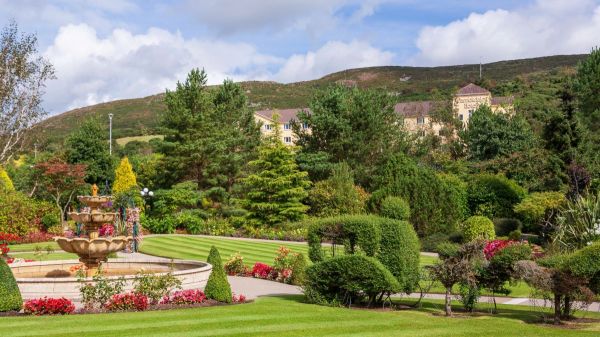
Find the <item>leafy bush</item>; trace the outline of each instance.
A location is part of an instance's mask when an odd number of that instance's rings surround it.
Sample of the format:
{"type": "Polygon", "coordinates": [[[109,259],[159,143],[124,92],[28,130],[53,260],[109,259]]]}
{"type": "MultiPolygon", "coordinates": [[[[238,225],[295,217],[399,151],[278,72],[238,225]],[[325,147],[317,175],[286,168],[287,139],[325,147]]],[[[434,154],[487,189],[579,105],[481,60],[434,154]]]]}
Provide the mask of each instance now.
{"type": "Polygon", "coordinates": [[[410,207],[408,203],[405,199],[399,197],[389,196],[382,201],[380,209],[380,214],[381,216],[399,220],[409,220],[410,216],[410,207]]]}
{"type": "Polygon", "coordinates": [[[208,216],[199,210],[184,210],[176,215],[176,220],[175,220],[177,228],[185,228],[189,234],[208,234],[206,228],[205,220],[204,219],[208,216]]]}
{"type": "Polygon", "coordinates": [[[471,216],[461,224],[461,229],[464,235],[466,241],[469,242],[479,239],[495,239],[495,234],[494,225],[492,221],[488,218],[484,216],[471,216]]]}
{"type": "Polygon", "coordinates": [[[552,240],[555,245],[559,248],[566,251],[573,251],[587,246],[600,239],[600,193],[597,195],[589,195],[585,197],[579,197],[573,201],[567,201],[561,209],[552,226],[553,231],[552,240]]]}
{"type": "Polygon", "coordinates": [[[166,216],[162,218],[156,218],[147,216],[143,213],[140,217],[140,222],[142,226],[152,233],[159,234],[171,234],[175,233],[177,225],[176,219],[172,216],[166,216]]]}
{"type": "Polygon", "coordinates": [[[307,268],[307,278],[304,287],[309,301],[320,303],[323,299],[328,302],[337,302],[345,304],[352,304],[367,299],[370,304],[377,302],[377,296],[388,293],[394,293],[400,291],[400,285],[394,276],[380,262],[373,258],[359,255],[348,255],[334,258],[319,262],[307,268]],[[317,299],[309,294],[318,294],[317,299]]]}
{"type": "Polygon", "coordinates": [[[119,294],[113,295],[105,307],[109,311],[143,311],[147,309],[149,305],[147,296],[142,294],[134,293],[127,293],[125,294],[119,294]]]}
{"type": "Polygon", "coordinates": [[[449,235],[442,233],[435,233],[433,234],[428,236],[421,239],[421,250],[427,252],[438,252],[438,246],[443,243],[449,242],[449,235]]]}
{"type": "Polygon", "coordinates": [[[295,285],[300,285],[304,284],[306,276],[306,272],[307,264],[306,259],[302,253],[298,253],[294,255],[291,266],[292,274],[289,283],[295,285]]]}
{"type": "Polygon", "coordinates": [[[273,270],[274,278],[277,282],[289,283],[292,275],[292,264],[294,259],[294,255],[289,248],[282,246],[277,250],[277,255],[274,260],[273,266],[273,270]]]}
{"type": "Polygon", "coordinates": [[[164,274],[152,274],[143,272],[139,272],[136,276],[134,283],[134,292],[137,294],[141,294],[147,297],[151,304],[156,304],[165,296],[169,294],[173,290],[181,287],[181,280],[177,279],[171,272],[164,274]]]}
{"type": "Polygon", "coordinates": [[[468,312],[473,312],[474,308],[478,301],[481,294],[481,292],[477,285],[471,285],[467,283],[459,283],[459,292],[458,296],[460,301],[463,305],[464,309],[468,312]]]}
{"type": "Polygon", "coordinates": [[[511,231],[508,235],[509,240],[513,240],[517,241],[521,239],[522,235],[522,232],[519,230],[513,230],[515,231],[511,231]]]}
{"type": "Polygon", "coordinates": [[[75,306],[71,300],[64,298],[49,298],[45,297],[38,299],[34,299],[26,301],[23,307],[25,313],[31,315],[67,315],[73,313],[75,310],[75,306]]]}
{"type": "Polygon", "coordinates": [[[206,300],[206,295],[200,290],[193,290],[189,290],[177,291],[169,296],[165,296],[161,302],[161,304],[187,305],[197,304],[202,303],[206,300]]]}
{"type": "Polygon", "coordinates": [[[247,273],[248,269],[245,265],[243,261],[243,256],[238,252],[233,254],[229,260],[225,263],[224,268],[227,274],[230,275],[244,275],[247,273]]]}
{"type": "MultiPolygon", "coordinates": [[[[527,230],[538,232],[539,230],[539,226],[549,217],[550,213],[557,211],[566,201],[565,195],[560,192],[538,192],[536,193],[532,193],[525,197],[521,202],[514,206],[514,210],[523,220],[527,230]]],[[[521,228],[513,228],[517,230],[521,228]]]]}
{"type": "Polygon", "coordinates": [[[419,281],[420,271],[419,263],[420,249],[419,241],[415,231],[408,222],[383,218],[380,223],[381,233],[381,239],[380,248],[376,258],[395,276],[399,283],[399,289],[404,292],[411,293],[419,281]]]}
{"type": "Polygon", "coordinates": [[[500,174],[496,175],[488,174],[480,174],[472,177],[468,183],[468,204],[471,214],[486,216],[490,218],[507,218],[514,217],[515,212],[513,210],[514,205],[518,204],[526,195],[526,191],[514,181],[500,174]]]}
{"type": "Polygon", "coordinates": [[[0,232],[14,234],[24,237],[27,233],[40,230],[41,220],[42,216],[49,213],[56,214],[56,207],[49,203],[36,200],[28,197],[24,194],[17,191],[5,191],[0,193],[0,232]]]}
{"type": "Polygon", "coordinates": [[[13,191],[15,190],[13,183],[8,174],[1,165],[0,168],[0,192],[13,191]]]}
{"type": "Polygon", "coordinates": [[[215,246],[212,246],[208,257],[207,262],[212,265],[212,271],[207,282],[205,289],[206,297],[220,302],[231,303],[232,297],[231,288],[228,282],[219,252],[215,246]]]}
{"type": "Polygon", "coordinates": [[[13,311],[17,311],[21,310],[23,302],[22,299],[21,294],[13,274],[10,268],[2,258],[0,258],[0,312],[13,311]]]}
{"type": "Polygon", "coordinates": [[[197,191],[197,184],[190,181],[173,185],[171,189],[167,190],[159,190],[155,192],[153,207],[151,211],[152,216],[159,218],[169,216],[185,209],[192,209],[198,207],[201,200],[201,193],[197,191]]]}
{"type": "Polygon", "coordinates": [[[42,216],[41,220],[44,230],[48,230],[53,227],[60,226],[61,223],[58,215],[54,213],[49,213],[42,216]]]}
{"type": "Polygon", "coordinates": [[[455,243],[447,242],[443,242],[437,246],[437,249],[440,259],[446,259],[451,257],[456,256],[459,251],[461,246],[459,244],[455,243]]]}
{"type": "Polygon", "coordinates": [[[82,284],[80,288],[80,292],[82,296],[82,302],[87,309],[92,309],[96,307],[100,308],[104,307],[110,301],[113,296],[121,293],[125,285],[125,278],[110,280],[103,276],[103,275],[100,269],[99,271],[92,279],[93,283],[87,283],[85,277],[81,276],[78,281],[82,284]]]}
{"type": "Polygon", "coordinates": [[[600,242],[595,242],[595,243],[577,251],[568,258],[566,265],[571,272],[575,275],[591,279],[591,278],[600,276],[600,242]]]}
{"type": "Polygon", "coordinates": [[[506,236],[511,232],[516,230],[520,230],[522,227],[521,221],[517,219],[513,218],[497,218],[493,220],[496,235],[501,236],[506,236]]]}
{"type": "Polygon", "coordinates": [[[334,216],[342,214],[358,214],[364,212],[367,196],[366,192],[359,187],[354,185],[354,179],[350,167],[345,163],[334,165],[332,171],[332,175],[326,180],[317,182],[309,192],[308,199],[311,214],[319,217],[334,216]]]}

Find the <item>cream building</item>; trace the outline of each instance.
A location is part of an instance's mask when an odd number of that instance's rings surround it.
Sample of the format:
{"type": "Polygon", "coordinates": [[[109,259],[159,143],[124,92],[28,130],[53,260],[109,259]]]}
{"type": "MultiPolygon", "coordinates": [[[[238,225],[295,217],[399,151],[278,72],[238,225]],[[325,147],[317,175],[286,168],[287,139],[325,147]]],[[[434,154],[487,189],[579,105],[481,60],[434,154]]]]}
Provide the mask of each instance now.
{"type": "MultiPolygon", "coordinates": [[[[485,104],[491,107],[492,111],[499,113],[514,113],[513,103],[514,97],[493,97],[489,91],[481,87],[471,83],[459,89],[453,98],[452,107],[456,118],[467,125],[472,114],[480,106],[485,104]]],[[[395,104],[395,112],[402,115],[404,119],[404,125],[407,130],[422,135],[429,133],[439,135],[442,128],[441,124],[432,120],[431,114],[434,108],[435,102],[429,101],[419,101],[415,102],[406,102],[395,104]]],[[[278,113],[280,117],[278,126],[281,130],[282,140],[284,144],[293,145],[296,139],[291,126],[291,121],[297,120],[297,114],[301,109],[284,109],[278,110],[261,110],[255,112],[255,119],[262,124],[261,128],[261,132],[266,135],[273,133],[273,114],[278,113]]],[[[307,125],[302,125],[302,128],[308,129],[307,125]]]]}

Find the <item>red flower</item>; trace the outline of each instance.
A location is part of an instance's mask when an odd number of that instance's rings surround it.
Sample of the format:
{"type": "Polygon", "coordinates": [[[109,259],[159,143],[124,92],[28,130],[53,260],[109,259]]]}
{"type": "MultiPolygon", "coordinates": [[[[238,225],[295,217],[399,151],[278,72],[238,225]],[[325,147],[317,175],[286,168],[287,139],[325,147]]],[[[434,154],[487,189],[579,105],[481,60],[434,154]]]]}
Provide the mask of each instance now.
{"type": "Polygon", "coordinates": [[[272,272],[273,271],[273,267],[263,263],[257,262],[253,267],[252,271],[252,275],[257,278],[268,279],[272,272]]]}
{"type": "Polygon", "coordinates": [[[108,223],[103,225],[102,226],[99,230],[99,236],[104,237],[109,237],[114,235],[115,230],[113,225],[108,223]]]}
{"type": "Polygon", "coordinates": [[[149,304],[147,296],[142,294],[130,293],[123,294],[114,295],[109,302],[105,307],[108,311],[121,311],[130,310],[143,311],[147,309],[149,304]]]}
{"type": "Polygon", "coordinates": [[[196,304],[203,303],[206,299],[206,295],[200,290],[196,290],[192,289],[190,290],[176,291],[170,296],[165,296],[161,302],[161,304],[173,304],[177,305],[196,304]]]}
{"type": "Polygon", "coordinates": [[[497,253],[506,247],[510,245],[519,243],[518,241],[510,240],[491,240],[493,241],[488,241],[485,247],[484,248],[484,254],[487,260],[489,260],[497,253]]]}
{"type": "Polygon", "coordinates": [[[10,250],[7,244],[5,243],[1,244],[0,245],[0,255],[7,255],[10,250]]]}
{"type": "Polygon", "coordinates": [[[26,314],[39,315],[65,315],[73,313],[75,309],[75,307],[71,300],[64,298],[49,298],[45,297],[43,298],[30,300],[24,303],[24,311],[26,314]]]}
{"type": "Polygon", "coordinates": [[[245,295],[241,294],[239,296],[234,294],[233,294],[232,298],[232,302],[235,303],[242,303],[246,301],[246,299],[245,295]]]}

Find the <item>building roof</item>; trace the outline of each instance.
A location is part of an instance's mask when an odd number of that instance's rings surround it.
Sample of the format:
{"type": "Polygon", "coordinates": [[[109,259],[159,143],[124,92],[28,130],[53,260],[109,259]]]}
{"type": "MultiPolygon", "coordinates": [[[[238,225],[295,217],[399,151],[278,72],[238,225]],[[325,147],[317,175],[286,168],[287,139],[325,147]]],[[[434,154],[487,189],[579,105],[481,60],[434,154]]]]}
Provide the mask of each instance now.
{"type": "Polygon", "coordinates": [[[491,105],[512,105],[514,101],[514,96],[508,96],[506,97],[492,97],[491,101],[491,105]]]}
{"type": "Polygon", "coordinates": [[[280,123],[288,123],[293,120],[297,120],[297,113],[301,111],[301,110],[310,111],[309,109],[305,108],[294,108],[292,109],[271,109],[255,111],[255,113],[261,116],[270,120],[273,120],[273,114],[278,113],[280,117],[279,120],[280,123]]]}
{"type": "Polygon", "coordinates": [[[418,101],[416,102],[406,102],[395,104],[394,111],[399,114],[406,118],[423,117],[429,115],[429,114],[433,107],[432,101],[418,101]]]}
{"type": "Polygon", "coordinates": [[[487,90],[483,88],[472,83],[469,84],[459,89],[456,95],[460,96],[467,95],[480,95],[489,94],[491,93],[487,90]]]}

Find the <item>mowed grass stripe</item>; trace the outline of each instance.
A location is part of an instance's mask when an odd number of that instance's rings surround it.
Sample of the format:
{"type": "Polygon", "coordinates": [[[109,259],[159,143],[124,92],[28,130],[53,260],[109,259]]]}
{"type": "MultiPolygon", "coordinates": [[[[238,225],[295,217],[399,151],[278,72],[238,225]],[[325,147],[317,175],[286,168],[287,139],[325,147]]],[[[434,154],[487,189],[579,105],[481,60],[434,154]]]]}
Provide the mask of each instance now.
{"type": "Polygon", "coordinates": [[[9,245],[10,251],[13,252],[24,252],[35,251],[36,247],[38,247],[44,250],[49,246],[53,249],[56,250],[60,250],[60,248],[57,243],[53,241],[48,241],[50,242],[29,243],[25,244],[9,245]]]}
{"type": "Polygon", "coordinates": [[[209,247],[213,245],[217,246],[217,248],[236,250],[252,250],[252,252],[260,252],[270,254],[276,251],[279,247],[284,246],[289,248],[294,251],[306,253],[308,250],[308,246],[304,245],[284,245],[286,244],[275,245],[268,243],[237,240],[220,239],[216,240],[206,240],[203,238],[190,238],[186,237],[172,236],[165,239],[171,242],[178,242],[191,247],[200,245],[209,247]]]}
{"type": "MultiPolygon", "coordinates": [[[[151,242],[150,245],[156,248],[160,248],[168,252],[173,251],[177,251],[181,253],[193,255],[197,255],[200,253],[206,253],[206,257],[211,249],[212,244],[208,244],[201,246],[195,243],[194,244],[175,242],[151,242]]],[[[223,258],[226,254],[228,258],[230,254],[238,251],[243,252],[250,251],[251,248],[242,249],[224,248],[220,246],[217,246],[223,258]]],[[[269,253],[251,253],[252,256],[260,257],[264,258],[274,256],[275,252],[269,253]]],[[[142,251],[146,248],[143,246],[142,251]]]]}

